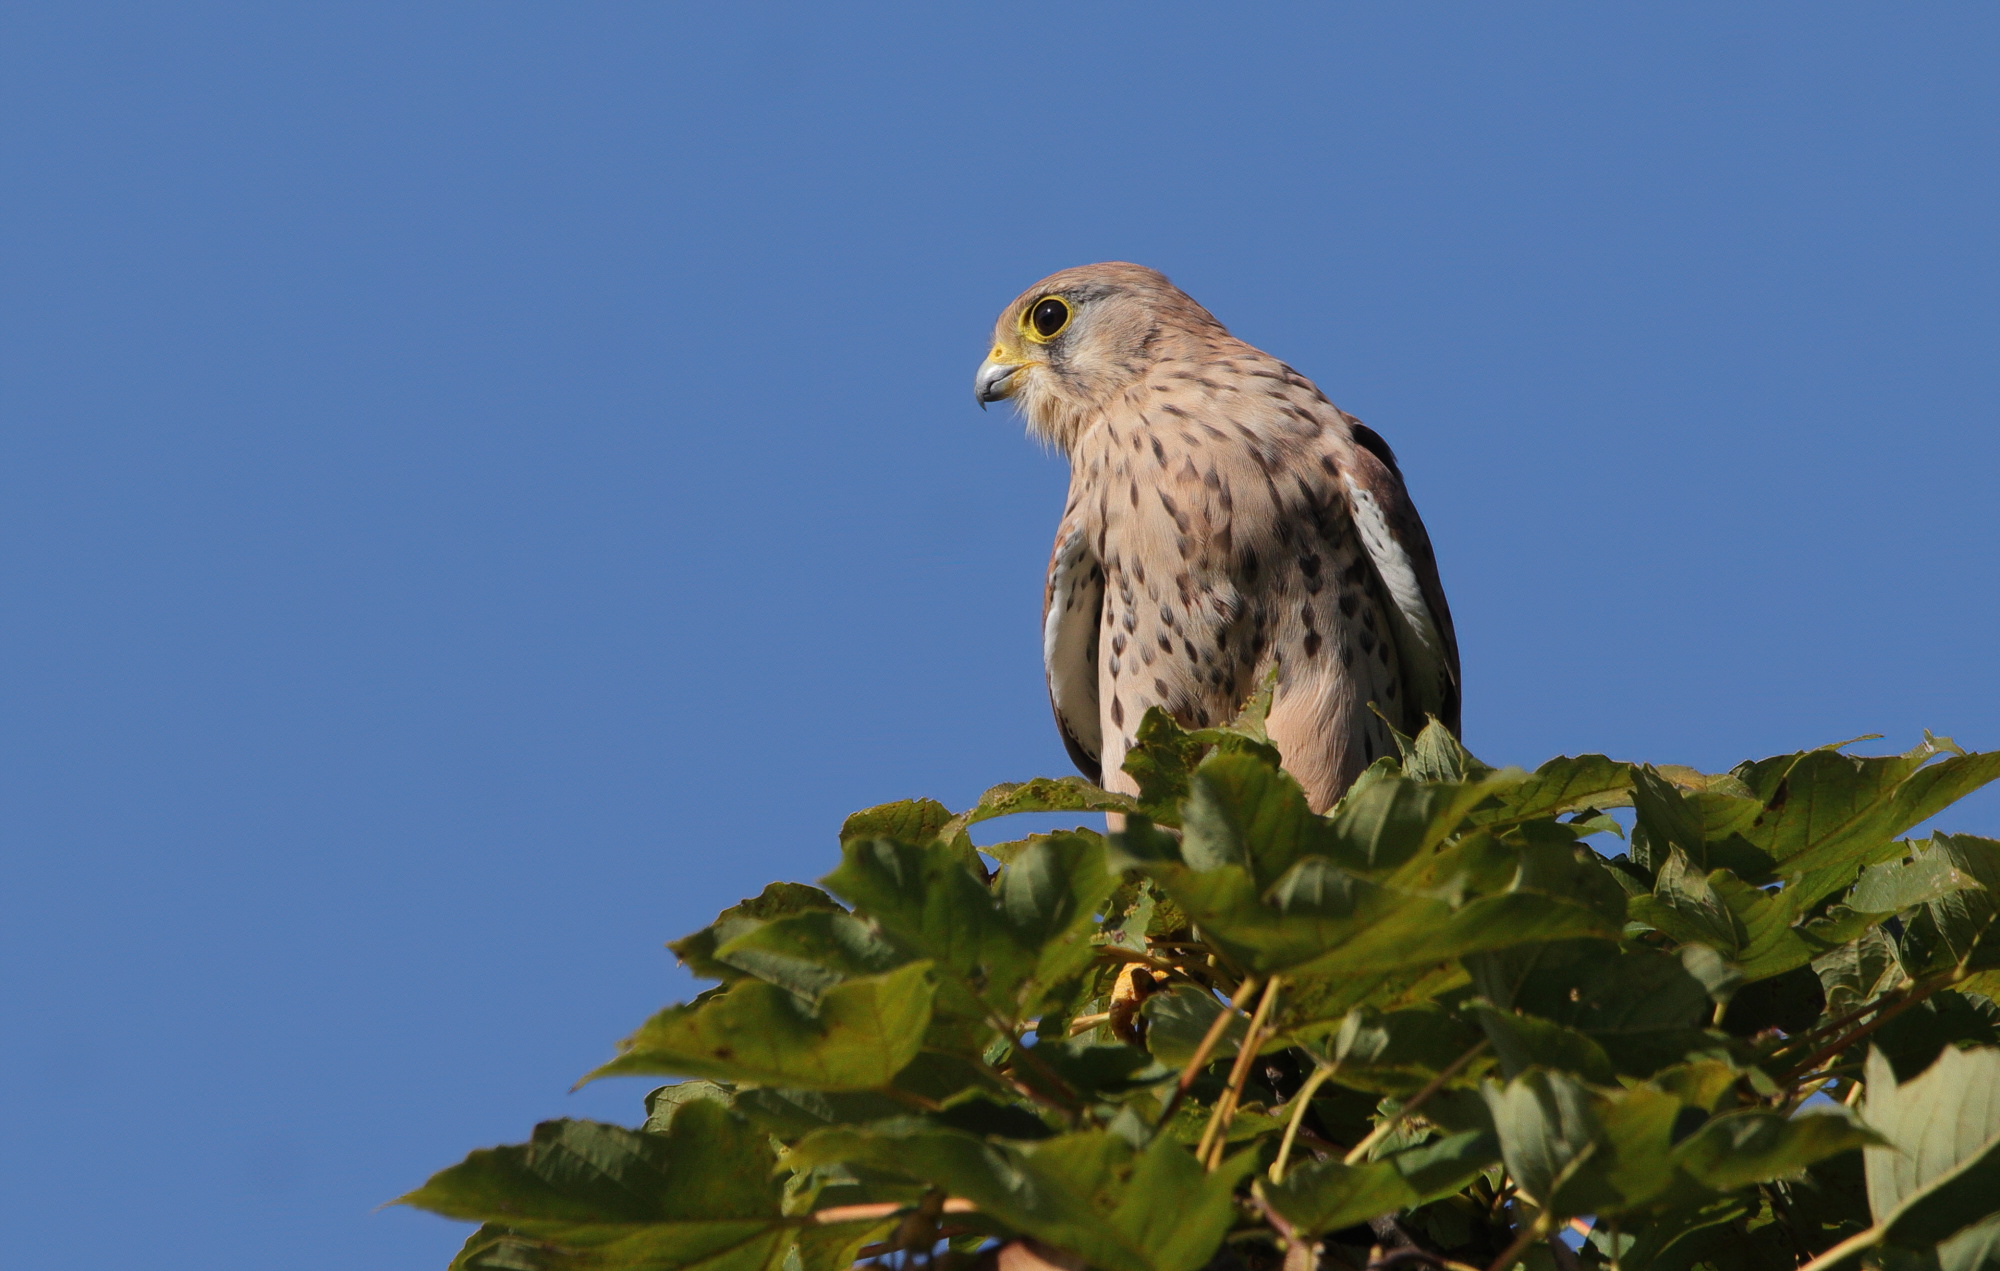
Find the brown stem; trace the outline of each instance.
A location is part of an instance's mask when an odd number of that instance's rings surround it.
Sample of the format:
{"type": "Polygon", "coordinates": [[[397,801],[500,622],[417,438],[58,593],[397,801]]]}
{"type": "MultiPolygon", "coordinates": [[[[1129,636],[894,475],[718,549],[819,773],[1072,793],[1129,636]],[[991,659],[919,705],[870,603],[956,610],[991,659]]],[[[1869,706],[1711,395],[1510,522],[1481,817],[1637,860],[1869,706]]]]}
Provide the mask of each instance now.
{"type": "Polygon", "coordinates": [[[1238,1052],[1227,1086],[1212,1113],[1196,1152],[1197,1159],[1204,1161],[1211,1171],[1219,1165],[1226,1138],[1227,1129],[1232,1120],[1250,1071],[1262,1042],[1265,1023],[1275,1000],[1282,977],[1273,974],[1267,981],[1238,1052]]]}
{"type": "Polygon", "coordinates": [[[1814,1028],[1794,1038],[1788,1039],[1785,1045],[1773,1052],[1774,1056],[1806,1045],[1822,1036],[1828,1035],[1868,1015],[1884,1008],[1887,1003],[1879,999],[1828,1023],[1814,1028]]]}
{"type": "Polygon", "coordinates": [[[1869,1035],[1909,1008],[1920,1003],[1936,992],[1946,988],[1964,978],[1963,971],[1955,969],[1915,985],[1903,999],[1881,1011],[1873,1020],[1816,1051],[1805,1060],[1787,1070],[1780,1080],[1789,1083],[1802,1075],[1818,1068],[1822,1062],[1839,1054],[1869,1035]]]}

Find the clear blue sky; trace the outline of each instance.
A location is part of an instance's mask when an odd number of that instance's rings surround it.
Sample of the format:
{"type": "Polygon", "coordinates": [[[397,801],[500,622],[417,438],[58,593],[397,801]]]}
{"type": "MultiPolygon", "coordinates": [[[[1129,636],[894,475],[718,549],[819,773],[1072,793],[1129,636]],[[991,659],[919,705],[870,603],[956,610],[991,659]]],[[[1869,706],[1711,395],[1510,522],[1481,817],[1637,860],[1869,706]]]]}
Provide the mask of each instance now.
{"type": "MultiPolygon", "coordinates": [[[[0,1261],[10,1268],[442,1268],[463,1229],[383,1202],[475,1146],[519,1139],[542,1116],[638,1117],[643,1081],[564,1091],[650,1010],[690,991],[661,945],[772,878],[823,874],[845,811],[908,794],[965,804],[989,782],[1067,770],[1042,690],[1035,610],[1066,474],[1004,411],[976,411],[970,381],[998,307],[1054,268],[1117,257],[1161,267],[1246,338],[1295,364],[1395,445],[1433,535],[1465,654],[1467,740],[1496,763],[1582,750],[1708,766],[1878,731],[1902,749],[1925,728],[2000,747],[2000,233],[2000,12],[1988,5],[945,5],[11,4],[0,27],[0,1093],[0,1261]]],[[[1946,824],[2000,833],[2000,797],[1985,795],[1946,824]]]]}

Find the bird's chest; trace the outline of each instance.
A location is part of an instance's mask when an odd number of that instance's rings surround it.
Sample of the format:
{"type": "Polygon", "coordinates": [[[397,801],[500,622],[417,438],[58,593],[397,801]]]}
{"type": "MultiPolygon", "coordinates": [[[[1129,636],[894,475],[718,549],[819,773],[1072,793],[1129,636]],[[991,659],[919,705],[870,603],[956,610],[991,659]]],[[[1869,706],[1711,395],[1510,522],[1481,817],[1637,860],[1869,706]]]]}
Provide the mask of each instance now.
{"type": "Polygon", "coordinates": [[[1321,679],[1370,680],[1390,668],[1379,587],[1347,510],[1308,436],[1203,426],[1192,419],[1147,427],[1104,426],[1075,456],[1076,506],[1084,512],[1105,576],[1099,660],[1107,702],[1133,699],[1113,715],[1160,704],[1187,723],[1198,725],[1226,720],[1268,668],[1276,667],[1283,683],[1300,671],[1321,679]]]}

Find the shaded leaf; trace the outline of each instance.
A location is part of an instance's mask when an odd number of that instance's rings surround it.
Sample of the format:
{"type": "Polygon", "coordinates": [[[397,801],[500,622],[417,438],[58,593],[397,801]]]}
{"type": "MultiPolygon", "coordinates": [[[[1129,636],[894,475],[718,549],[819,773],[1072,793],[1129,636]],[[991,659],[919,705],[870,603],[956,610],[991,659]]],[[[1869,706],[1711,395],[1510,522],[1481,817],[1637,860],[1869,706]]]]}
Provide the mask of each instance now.
{"type": "Polygon", "coordinates": [[[1503,1076],[1510,1079],[1535,1066],[1574,1074],[1586,1081],[1602,1085],[1616,1085],[1616,1074],[1605,1051],[1590,1037],[1552,1022],[1494,1008],[1484,1003],[1474,1003],[1474,1012],[1491,1044],[1503,1076]]]}
{"type": "Polygon", "coordinates": [[[1541,1207],[1563,1214],[1592,1211],[1603,1190],[1565,1186],[1579,1180],[1581,1168],[1600,1148],[1601,1130],[1588,1093],[1580,1083],[1564,1074],[1532,1070],[1503,1085],[1488,1081],[1480,1088],[1494,1125],[1505,1164],[1522,1192],[1541,1207]],[[1558,1194],[1558,1188],[1585,1194],[1573,1198],[1558,1194]]]}
{"type": "MultiPolygon", "coordinates": [[[[1177,1070],[1189,1062],[1217,1015],[1229,1009],[1211,993],[1182,983],[1167,991],[1148,998],[1141,1009],[1148,1023],[1145,1041],[1151,1053],[1163,1063],[1177,1070]]],[[[1232,1057],[1247,1029],[1248,1019],[1240,1013],[1232,1012],[1232,1021],[1211,1053],[1216,1060],[1232,1057]]]]}
{"type": "Polygon", "coordinates": [[[1882,1141],[1878,1136],[1852,1121],[1842,1110],[1808,1111],[1789,1118],[1774,1112],[1752,1109],[1713,1118],[1674,1150],[1675,1161],[1698,1181],[1720,1192],[1797,1173],[1811,1164],[1839,1153],[1882,1141]]]}
{"type": "Polygon", "coordinates": [[[1336,1079],[1343,1085],[1379,1093],[1406,1095],[1416,1092],[1478,1042],[1480,1034],[1460,1019],[1434,1006],[1384,1012],[1366,1009],[1349,1012],[1330,1041],[1329,1052],[1337,1067],[1336,1079]]]}
{"type": "Polygon", "coordinates": [[[1517,1008],[1579,1032],[1597,1043],[1618,1071],[1642,1078],[1683,1061],[1689,1053],[1715,1044],[1703,1027],[1712,1013],[1711,1001],[1702,981],[1690,972],[1682,958],[1645,947],[1614,948],[1595,942],[1528,947],[1510,972],[1492,965],[1493,974],[1505,977],[1504,982],[1480,987],[1490,999],[1499,991],[1517,1008]]]}
{"type": "Polygon", "coordinates": [[[1220,1242],[1232,1216],[1231,1191],[1254,1164],[1254,1154],[1243,1154],[1208,1174],[1185,1148],[1161,1134],[1142,1152],[1114,1133],[1098,1130],[1061,1135],[1031,1144],[1015,1144],[913,1123],[857,1129],[831,1129],[808,1137],[793,1152],[797,1163],[856,1162],[935,1183],[974,1202],[981,1212],[1014,1233],[1030,1236],[1107,1271],[1193,1271],[1205,1263],[1220,1242]]]}

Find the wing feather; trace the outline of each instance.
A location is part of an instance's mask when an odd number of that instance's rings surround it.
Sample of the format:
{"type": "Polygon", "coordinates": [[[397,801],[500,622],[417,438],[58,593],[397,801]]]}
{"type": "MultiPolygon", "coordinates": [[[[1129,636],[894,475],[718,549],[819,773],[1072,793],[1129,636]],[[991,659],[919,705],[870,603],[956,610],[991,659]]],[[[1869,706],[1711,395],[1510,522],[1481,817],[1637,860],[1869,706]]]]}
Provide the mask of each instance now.
{"type": "Polygon", "coordinates": [[[1099,636],[1105,576],[1078,517],[1066,517],[1058,532],[1046,580],[1043,623],[1043,655],[1051,705],[1067,751],[1079,770],[1092,782],[1101,784],[1103,743],[1098,684],[1099,636]]]}
{"type": "Polygon", "coordinates": [[[1341,464],[1343,484],[1355,525],[1368,555],[1393,605],[1392,622],[1411,709],[1406,732],[1422,726],[1424,714],[1434,715],[1457,735],[1461,724],[1460,664],[1455,632],[1428,535],[1408,494],[1392,452],[1376,433],[1348,417],[1355,445],[1341,464]]]}

